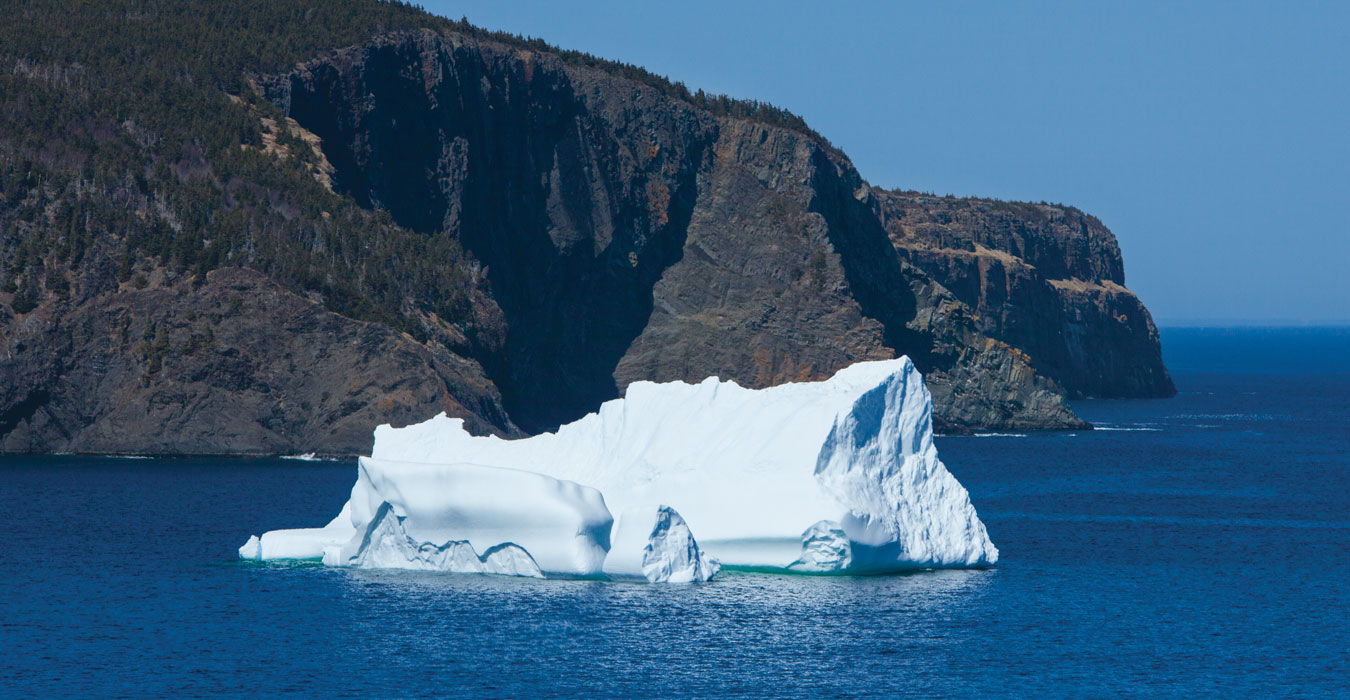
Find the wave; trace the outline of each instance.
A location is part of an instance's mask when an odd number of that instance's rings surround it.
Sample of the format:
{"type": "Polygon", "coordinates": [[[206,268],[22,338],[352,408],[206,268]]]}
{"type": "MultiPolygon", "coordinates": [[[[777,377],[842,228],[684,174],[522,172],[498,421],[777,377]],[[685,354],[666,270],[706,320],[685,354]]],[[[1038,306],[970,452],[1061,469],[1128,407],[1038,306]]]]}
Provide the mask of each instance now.
{"type": "Polygon", "coordinates": [[[1131,432],[1160,432],[1163,428],[1136,426],[1119,426],[1098,425],[1094,426],[1094,431],[1108,431],[1131,432]]]}
{"type": "Polygon", "coordinates": [[[327,457],[319,456],[312,452],[293,455],[281,455],[279,459],[302,461],[312,462],[327,461],[342,461],[341,457],[327,457]]]}
{"type": "Polygon", "coordinates": [[[1105,515],[1010,512],[998,514],[998,518],[1061,522],[1134,523],[1159,523],[1181,525],[1227,526],[1242,527],[1345,530],[1350,528],[1350,522],[1342,520],[1271,519],[1238,517],[1234,518],[1222,518],[1144,515],[1105,515]]]}
{"type": "Polygon", "coordinates": [[[1027,434],[1023,433],[1011,433],[989,432],[987,433],[975,433],[970,436],[973,437],[979,437],[983,438],[990,437],[1000,437],[1023,438],[1027,437],[1027,434]]]}
{"type": "Polygon", "coordinates": [[[1288,416],[1277,416],[1266,413],[1185,413],[1183,414],[1175,414],[1170,417],[1181,419],[1234,420],[1265,421],[1272,421],[1277,420],[1286,421],[1298,419],[1288,416]]]}

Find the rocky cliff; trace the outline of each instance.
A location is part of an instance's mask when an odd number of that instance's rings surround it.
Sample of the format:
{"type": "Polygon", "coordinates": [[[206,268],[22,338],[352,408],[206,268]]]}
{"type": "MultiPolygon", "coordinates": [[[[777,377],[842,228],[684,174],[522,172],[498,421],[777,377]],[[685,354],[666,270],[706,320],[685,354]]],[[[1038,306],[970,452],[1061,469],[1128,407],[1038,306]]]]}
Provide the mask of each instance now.
{"type": "Polygon", "coordinates": [[[1116,239],[1100,221],[1072,207],[975,199],[959,199],[873,189],[874,209],[901,257],[933,277],[973,311],[979,331],[1028,353],[1037,372],[1058,381],[1071,398],[1166,397],[1176,392],[1162,361],[1158,333],[1149,313],[1136,296],[1126,288],[1122,258],[1116,239]]]}
{"type": "Polygon", "coordinates": [[[718,117],[649,87],[539,53],[454,35],[417,31],[335,53],[265,81],[268,96],[321,141],[339,189],[417,231],[455,237],[484,266],[508,328],[502,353],[481,360],[518,425],[538,431],[577,418],[637,379],[696,381],[714,374],[756,387],[796,380],[821,380],[854,361],[906,354],[913,356],[941,399],[937,420],[946,429],[1079,426],[1054,382],[1034,372],[1025,353],[988,335],[958,299],[897,255],[872,201],[871,190],[845,156],[812,134],[732,117],[718,117]]]}
{"type": "MultiPolygon", "coordinates": [[[[252,73],[240,105],[265,136],[256,150],[279,162],[305,160],[303,170],[339,199],[385,223],[378,237],[343,242],[341,218],[267,194],[268,219],[245,229],[279,231],[325,262],[321,276],[272,273],[250,237],[219,268],[184,274],[162,260],[134,258],[135,283],[109,269],[117,259],[115,235],[101,265],[67,263],[69,285],[12,271],[1,294],[0,447],[4,451],[206,452],[363,452],[374,424],[415,422],[443,410],[467,418],[473,431],[513,435],[546,430],[583,415],[639,379],[696,381],[713,374],[755,387],[823,378],[858,360],[911,355],[932,388],[939,430],[1083,427],[1065,401],[1072,396],[1154,396],[1172,391],[1148,312],[1126,288],[1116,239],[1095,219],[1063,207],[939,198],[883,191],[867,184],[844,155],[811,131],[730,111],[544,48],[442,27],[389,33],[279,71],[252,73]],[[387,270],[416,269],[418,286],[406,274],[374,273],[369,251],[387,236],[401,236],[399,246],[386,246],[387,270]],[[393,301],[361,321],[359,293],[393,301]]],[[[164,205],[146,196],[139,217],[164,218],[164,205]]],[[[207,157],[229,207],[233,182],[207,157]]]]}

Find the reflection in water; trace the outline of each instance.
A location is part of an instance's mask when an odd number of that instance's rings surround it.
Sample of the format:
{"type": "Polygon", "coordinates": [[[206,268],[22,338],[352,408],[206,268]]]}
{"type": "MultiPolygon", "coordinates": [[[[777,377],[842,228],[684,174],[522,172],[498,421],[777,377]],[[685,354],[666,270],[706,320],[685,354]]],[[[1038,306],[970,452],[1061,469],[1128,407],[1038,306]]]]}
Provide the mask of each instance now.
{"type": "MultiPolygon", "coordinates": [[[[412,656],[425,665],[461,670],[479,692],[546,685],[565,694],[601,694],[614,697],[714,695],[763,692],[769,687],[848,687],[839,674],[857,673],[873,682],[907,668],[907,673],[940,673],[953,650],[950,626],[975,627],[989,603],[983,599],[1001,572],[991,569],[930,571],[883,577],[827,577],[726,572],[710,583],[665,585],[553,580],[422,572],[333,570],[334,580],[340,582],[342,605],[365,657],[356,662],[400,664],[412,656]],[[512,678],[497,685],[482,668],[509,669],[512,678]],[[728,675],[729,664],[755,671],[728,675]],[[400,629],[389,629],[389,620],[404,621],[400,629]],[[671,686],[650,687],[656,677],[671,686]]],[[[876,685],[858,690],[869,696],[904,694],[876,685]]]]}
{"type": "Polygon", "coordinates": [[[827,576],[771,574],[726,570],[711,582],[700,584],[655,584],[585,580],[538,579],[525,577],[391,570],[347,569],[329,569],[344,578],[358,595],[368,595],[377,590],[408,598],[421,598],[431,602],[440,597],[515,598],[525,597],[571,605],[583,602],[624,604],[633,601],[684,599],[692,601],[729,601],[775,607],[788,601],[813,604],[862,597],[870,600],[877,596],[925,599],[972,595],[998,573],[996,568],[970,570],[944,569],[885,576],[827,576]]]}

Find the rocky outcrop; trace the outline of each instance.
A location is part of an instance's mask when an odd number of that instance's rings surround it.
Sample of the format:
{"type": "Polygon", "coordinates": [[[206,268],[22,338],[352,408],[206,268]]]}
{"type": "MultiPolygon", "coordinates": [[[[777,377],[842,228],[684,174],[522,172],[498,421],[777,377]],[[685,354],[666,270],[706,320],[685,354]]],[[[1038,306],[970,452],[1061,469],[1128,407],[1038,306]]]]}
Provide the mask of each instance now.
{"type": "Polygon", "coordinates": [[[1020,352],[980,334],[963,306],[925,275],[898,259],[869,208],[865,185],[849,163],[804,135],[767,126],[729,120],[723,124],[688,230],[685,253],[655,286],[651,320],[615,370],[621,380],[693,380],[714,374],[753,387],[827,378],[852,362],[908,354],[919,365],[936,397],[937,419],[943,430],[1082,426],[1051,382],[1037,376],[1020,352]]]}
{"type": "Polygon", "coordinates": [[[1157,330],[1146,308],[1124,285],[1123,263],[1116,239],[1099,220],[1068,206],[954,198],[873,190],[873,206],[901,257],[930,275],[973,311],[979,331],[1028,353],[1036,370],[1060,383],[1071,397],[1162,397],[1176,393],[1163,363],[1157,330]]]}
{"type": "Polygon", "coordinates": [[[475,362],[412,340],[381,325],[355,321],[330,312],[251,270],[223,269],[211,273],[204,285],[196,286],[186,277],[171,281],[157,274],[143,290],[128,285],[84,298],[50,302],[5,326],[0,372],[0,452],[53,451],[111,453],[368,453],[372,426],[385,422],[406,423],[422,419],[427,412],[443,409],[468,418],[478,432],[519,434],[501,406],[497,391],[475,362]]]}

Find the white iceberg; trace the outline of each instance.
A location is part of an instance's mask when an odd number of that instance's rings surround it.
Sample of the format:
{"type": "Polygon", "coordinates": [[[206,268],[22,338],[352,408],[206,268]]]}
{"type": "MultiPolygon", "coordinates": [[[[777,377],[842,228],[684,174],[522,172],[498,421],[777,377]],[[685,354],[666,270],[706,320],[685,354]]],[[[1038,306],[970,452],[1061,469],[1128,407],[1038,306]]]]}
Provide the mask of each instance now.
{"type": "Polygon", "coordinates": [[[629,579],[677,583],[702,582],[711,579],[721,567],[720,561],[702,552],[686,522],[674,509],[667,506],[632,508],[622,513],[615,523],[612,532],[612,548],[603,565],[604,574],[612,579],[629,579]]]}
{"type": "Polygon", "coordinates": [[[487,573],[501,573],[493,563],[502,547],[509,547],[511,573],[587,576],[600,572],[608,550],[613,519],[599,490],[528,471],[463,463],[433,463],[361,458],[357,478],[348,507],[355,534],[342,547],[338,563],[364,567],[475,570],[472,559],[480,557],[487,573]],[[444,567],[434,564],[454,552],[444,567]],[[402,555],[409,554],[405,567],[399,563],[402,555]],[[451,548],[437,555],[435,548],[451,548]]]}
{"type": "Polygon", "coordinates": [[[275,530],[264,533],[262,537],[252,536],[239,550],[240,559],[251,560],[320,559],[326,547],[339,546],[348,541],[354,532],[348,504],[329,524],[321,528],[310,528],[275,530]]]}
{"type": "Polygon", "coordinates": [[[470,436],[460,420],[441,416],[407,428],[377,427],[372,458],[362,458],[357,483],[343,513],[324,529],[272,531],[240,548],[244,558],[323,558],[327,564],[524,574],[644,578],[655,581],[700,581],[711,577],[719,566],[818,573],[880,573],[939,567],[973,567],[993,564],[999,557],[965,490],[937,458],[931,431],[931,398],[909,358],[854,364],[828,380],[753,390],[712,378],[697,384],[636,382],[622,398],[604,403],[599,410],[554,432],[516,440],[470,436]]]}
{"type": "Polygon", "coordinates": [[[294,560],[317,559],[330,566],[498,574],[527,576],[640,578],[655,582],[706,581],[716,570],[716,562],[702,555],[679,514],[664,506],[658,512],[625,514],[626,525],[617,529],[599,490],[528,471],[461,463],[440,464],[361,458],[353,493],[338,516],[323,528],[278,530],[252,537],[239,551],[240,558],[254,560],[294,560]],[[618,565],[624,547],[630,547],[639,564],[628,568],[618,565]],[[623,547],[611,547],[611,532],[623,533],[623,547]],[[646,533],[637,532],[646,517],[646,533]]]}

